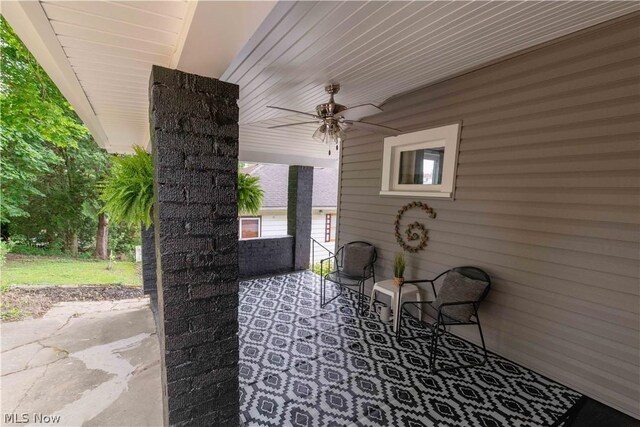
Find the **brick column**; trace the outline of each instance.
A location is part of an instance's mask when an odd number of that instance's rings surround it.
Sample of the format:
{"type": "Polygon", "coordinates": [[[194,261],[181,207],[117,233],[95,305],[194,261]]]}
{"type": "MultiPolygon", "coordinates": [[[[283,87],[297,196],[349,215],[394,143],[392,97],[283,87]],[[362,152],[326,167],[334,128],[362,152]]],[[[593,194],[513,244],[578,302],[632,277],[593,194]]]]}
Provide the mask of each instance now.
{"type": "Polygon", "coordinates": [[[156,271],[155,237],[154,225],[150,225],[148,229],[143,223],[141,226],[142,260],[142,268],[143,288],[144,294],[149,296],[151,301],[152,307],[154,314],[157,313],[157,294],[156,271]]]}
{"type": "Polygon", "coordinates": [[[295,270],[309,269],[310,253],[310,245],[312,218],[313,167],[307,166],[289,166],[287,221],[288,234],[294,236],[295,241],[294,252],[294,266],[295,270]]]}
{"type": "Polygon", "coordinates": [[[237,210],[238,137],[238,86],[212,79],[154,66],[151,73],[150,90],[150,114],[154,167],[154,211],[162,372],[165,426],[239,426],[238,339],[238,233],[237,210]]]}

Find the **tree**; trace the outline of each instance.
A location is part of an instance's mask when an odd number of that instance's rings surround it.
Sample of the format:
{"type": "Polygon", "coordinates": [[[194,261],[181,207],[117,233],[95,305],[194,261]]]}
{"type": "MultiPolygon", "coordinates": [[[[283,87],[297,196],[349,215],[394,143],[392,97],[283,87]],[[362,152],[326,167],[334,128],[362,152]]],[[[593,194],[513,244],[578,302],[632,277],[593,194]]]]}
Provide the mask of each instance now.
{"type": "Polygon", "coordinates": [[[23,234],[28,238],[41,237],[48,242],[64,241],[66,247],[73,255],[77,255],[79,239],[92,242],[95,236],[96,217],[99,206],[96,185],[108,167],[109,159],[105,152],[97,146],[71,106],[10,27],[4,18],[0,16],[0,45],[2,49],[0,91],[0,101],[2,105],[0,144],[0,177],[2,181],[0,192],[0,222],[10,225],[11,232],[23,234]]]}
{"type": "Polygon", "coordinates": [[[95,257],[101,259],[107,259],[108,255],[109,231],[109,220],[107,216],[103,211],[98,214],[98,228],[97,226],[95,257]]]}
{"type": "Polygon", "coordinates": [[[88,133],[70,105],[35,59],[18,38],[4,18],[0,16],[0,47],[2,51],[1,59],[0,102],[2,106],[0,142],[0,177],[2,181],[0,192],[0,221],[6,222],[13,218],[29,216],[29,212],[24,208],[34,196],[44,197],[37,185],[43,174],[51,173],[54,167],[58,166],[65,161],[56,153],[56,149],[68,147],[76,147],[79,140],[87,137],[88,133]]]}
{"type": "Polygon", "coordinates": [[[98,147],[91,137],[85,137],[77,141],[77,146],[56,147],[53,151],[62,161],[51,166],[49,172],[40,175],[38,182],[33,184],[39,194],[29,196],[23,208],[29,215],[12,219],[11,225],[14,232],[30,237],[41,236],[45,242],[62,242],[65,250],[75,257],[78,252],[79,242],[93,242],[96,235],[98,213],[101,207],[97,185],[109,169],[109,155],[98,147]]]}

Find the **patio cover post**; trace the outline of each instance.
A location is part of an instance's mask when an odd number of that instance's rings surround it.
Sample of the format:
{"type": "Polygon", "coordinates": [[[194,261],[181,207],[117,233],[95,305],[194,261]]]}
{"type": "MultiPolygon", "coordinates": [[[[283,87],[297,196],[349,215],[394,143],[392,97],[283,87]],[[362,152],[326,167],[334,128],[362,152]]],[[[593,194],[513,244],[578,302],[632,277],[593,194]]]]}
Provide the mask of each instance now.
{"type": "Polygon", "coordinates": [[[313,172],[314,168],[310,166],[303,166],[293,165],[289,167],[288,192],[287,217],[287,233],[294,237],[294,270],[303,270],[309,268],[310,256],[312,216],[313,172]]]}
{"type": "Polygon", "coordinates": [[[151,73],[150,90],[150,119],[154,166],[154,217],[157,267],[159,323],[165,426],[226,426],[239,425],[238,336],[238,242],[237,200],[238,160],[238,86],[217,80],[154,66],[151,73]]]}

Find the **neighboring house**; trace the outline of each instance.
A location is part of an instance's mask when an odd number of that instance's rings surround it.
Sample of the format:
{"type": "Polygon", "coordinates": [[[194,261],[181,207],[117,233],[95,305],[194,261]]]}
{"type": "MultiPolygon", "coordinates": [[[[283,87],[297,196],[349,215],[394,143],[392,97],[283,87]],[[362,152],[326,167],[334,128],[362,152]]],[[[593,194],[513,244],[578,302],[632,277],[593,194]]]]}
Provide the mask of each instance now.
{"type": "MultiPolygon", "coordinates": [[[[257,214],[252,216],[244,215],[240,217],[239,237],[243,239],[265,237],[273,237],[287,235],[287,219],[288,165],[270,164],[256,164],[245,168],[241,171],[260,178],[260,184],[265,194],[262,207],[257,214]]],[[[331,168],[314,168],[312,208],[312,226],[311,237],[329,250],[334,251],[336,230],[337,192],[338,170],[331,168]]],[[[317,244],[314,249],[315,262],[327,257],[328,253],[317,244]]]]}

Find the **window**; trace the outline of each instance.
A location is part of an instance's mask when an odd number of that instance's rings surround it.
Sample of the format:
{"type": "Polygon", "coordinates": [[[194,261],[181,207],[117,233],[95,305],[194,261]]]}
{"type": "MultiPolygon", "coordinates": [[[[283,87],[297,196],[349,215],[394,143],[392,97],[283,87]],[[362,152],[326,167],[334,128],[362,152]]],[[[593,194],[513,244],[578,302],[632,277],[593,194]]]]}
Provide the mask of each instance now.
{"type": "Polygon", "coordinates": [[[326,214],[325,217],[325,242],[330,242],[335,240],[335,234],[333,228],[332,214],[326,214]]]}
{"type": "Polygon", "coordinates": [[[261,236],[261,217],[240,217],[239,229],[240,239],[257,238],[261,236]]]}
{"type": "Polygon", "coordinates": [[[451,198],[454,196],[460,123],[449,125],[401,135],[396,137],[389,137],[384,139],[383,175],[380,195],[387,196],[405,196],[451,198]]]}

